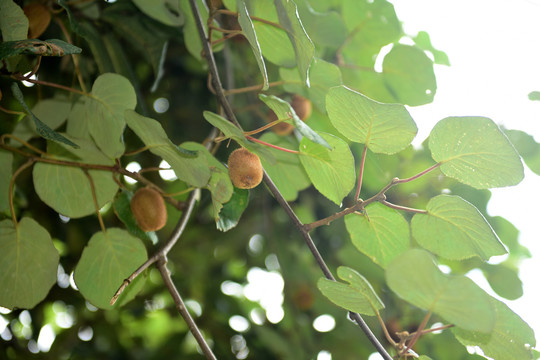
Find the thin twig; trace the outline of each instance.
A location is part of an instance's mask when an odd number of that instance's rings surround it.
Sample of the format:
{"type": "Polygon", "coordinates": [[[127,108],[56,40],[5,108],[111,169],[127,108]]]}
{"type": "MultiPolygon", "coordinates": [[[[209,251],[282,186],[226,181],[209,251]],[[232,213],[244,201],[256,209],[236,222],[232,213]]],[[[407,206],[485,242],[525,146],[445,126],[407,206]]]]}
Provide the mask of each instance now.
{"type": "MultiPolygon", "coordinates": [[[[261,83],[260,85],[256,85],[240,88],[228,90],[225,90],[225,94],[227,95],[244,93],[249,92],[259,91],[262,90],[263,86],[261,83]]],[[[270,82],[267,86],[272,87],[283,85],[285,84],[292,83],[291,81],[285,81],[284,80],[280,81],[270,82]]]]}
{"type": "Polygon", "coordinates": [[[408,212],[425,214],[428,213],[426,210],[412,208],[394,204],[389,202],[385,200],[380,200],[379,202],[388,207],[398,210],[406,211],[408,212]]]}
{"type": "Polygon", "coordinates": [[[417,330],[412,337],[412,338],[406,347],[400,354],[400,356],[402,356],[408,352],[414,345],[421,335],[431,316],[431,311],[429,311],[424,318],[422,322],[419,326],[417,330]]]}
{"type": "Polygon", "coordinates": [[[41,85],[53,87],[54,87],[75,93],[77,93],[83,95],[88,96],[89,94],[83,91],[73,88],[58,84],[40,80],[30,79],[26,79],[22,76],[20,76],[12,75],[13,78],[20,81],[25,81],[36,84],[41,85]]]}
{"type": "Polygon", "coordinates": [[[166,256],[162,256],[158,262],[157,267],[164,281],[165,285],[173,298],[177,309],[187,324],[190,331],[196,340],[207,359],[217,359],[212,351],[186,307],[179,293],[172,280],[170,272],[166,265],[167,260],[166,256]]]}
{"type": "Polygon", "coordinates": [[[412,181],[426,174],[440,166],[443,163],[438,163],[431,166],[425,170],[411,177],[403,179],[400,179],[396,177],[391,180],[389,184],[388,184],[376,194],[365,201],[359,200],[355,205],[340,212],[331,215],[327,217],[308,224],[304,224],[304,229],[308,232],[319,226],[328,225],[333,221],[345,216],[356,211],[360,211],[368,205],[378,201],[389,207],[396,208],[394,209],[420,213],[427,213],[423,210],[415,209],[393,204],[386,201],[385,193],[391,188],[396,185],[412,181]]]}

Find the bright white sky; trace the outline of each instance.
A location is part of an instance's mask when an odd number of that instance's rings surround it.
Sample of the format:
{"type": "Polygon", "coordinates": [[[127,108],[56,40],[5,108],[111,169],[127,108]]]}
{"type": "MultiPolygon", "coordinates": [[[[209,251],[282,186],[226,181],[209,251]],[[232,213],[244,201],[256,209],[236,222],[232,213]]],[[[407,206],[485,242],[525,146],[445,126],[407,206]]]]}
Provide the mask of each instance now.
{"type": "MultiPolygon", "coordinates": [[[[410,109],[411,114],[417,123],[420,130],[418,135],[421,141],[425,139],[437,121],[448,116],[486,116],[510,129],[521,129],[532,135],[540,143],[540,101],[528,101],[528,93],[540,90],[540,0],[393,0],[398,17],[402,21],[406,33],[412,35],[422,30],[429,32],[434,47],[445,51],[450,59],[451,67],[436,66],[438,88],[434,103],[424,106],[410,109]]],[[[511,308],[529,323],[536,333],[537,343],[540,343],[540,311],[538,307],[540,288],[537,281],[540,274],[540,210],[534,205],[540,198],[540,177],[527,170],[525,180],[517,186],[494,190],[488,209],[490,215],[500,215],[511,221],[520,231],[520,242],[531,250],[533,258],[522,263],[520,276],[524,284],[524,295],[521,299],[508,303],[511,308]]]]}

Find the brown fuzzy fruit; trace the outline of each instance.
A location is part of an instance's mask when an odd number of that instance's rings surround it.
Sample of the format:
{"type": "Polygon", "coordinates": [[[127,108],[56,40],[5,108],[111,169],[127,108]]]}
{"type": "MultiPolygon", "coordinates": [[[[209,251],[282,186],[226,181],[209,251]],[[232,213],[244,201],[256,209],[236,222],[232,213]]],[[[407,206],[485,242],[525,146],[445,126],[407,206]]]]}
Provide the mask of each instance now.
{"type": "Polygon", "coordinates": [[[303,97],[299,95],[294,95],[292,98],[291,105],[294,110],[299,118],[304,121],[311,115],[312,109],[312,104],[310,100],[303,97]]]}
{"type": "Polygon", "coordinates": [[[241,189],[250,189],[256,187],[262,181],[263,173],[262,165],[258,156],[250,152],[245,148],[240,148],[233,151],[230,155],[228,161],[228,165],[229,175],[234,186],[241,189]]]}
{"type": "Polygon", "coordinates": [[[167,213],[164,201],[161,195],[156,190],[149,188],[141,188],[135,192],[135,193],[131,200],[130,207],[139,227],[146,232],[159,230],[165,226],[167,219],[167,213]]]}

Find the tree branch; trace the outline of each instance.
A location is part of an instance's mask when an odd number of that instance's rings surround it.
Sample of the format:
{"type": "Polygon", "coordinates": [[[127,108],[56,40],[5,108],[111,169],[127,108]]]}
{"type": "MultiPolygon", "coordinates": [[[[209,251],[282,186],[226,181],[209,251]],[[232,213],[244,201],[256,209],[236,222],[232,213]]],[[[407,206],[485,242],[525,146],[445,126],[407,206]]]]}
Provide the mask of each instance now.
{"type": "MultiPolygon", "coordinates": [[[[215,91],[219,101],[228,119],[243,131],[243,130],[238,122],[226,97],[219,78],[219,74],[210,44],[206,35],[202,19],[195,0],[189,0],[199,34],[203,47],[203,52],[209,66],[210,73],[212,77],[212,85],[215,91]]],[[[270,191],[287,214],[291,221],[302,235],[307,245],[320,268],[326,278],[335,281],[335,279],[318,250],[307,230],[286,201],[266,172],[264,171],[263,180],[270,191]]],[[[385,360],[392,360],[391,356],[387,353],[386,349],[382,346],[360,315],[352,313],[351,316],[358,324],[370,341],[385,360]]]]}
{"type": "Polygon", "coordinates": [[[173,298],[177,309],[188,326],[189,329],[199,345],[203,353],[207,359],[217,359],[210,348],[186,307],[179,293],[172,280],[170,272],[166,266],[167,260],[166,255],[162,255],[157,263],[157,267],[169,292],[173,298]]]}

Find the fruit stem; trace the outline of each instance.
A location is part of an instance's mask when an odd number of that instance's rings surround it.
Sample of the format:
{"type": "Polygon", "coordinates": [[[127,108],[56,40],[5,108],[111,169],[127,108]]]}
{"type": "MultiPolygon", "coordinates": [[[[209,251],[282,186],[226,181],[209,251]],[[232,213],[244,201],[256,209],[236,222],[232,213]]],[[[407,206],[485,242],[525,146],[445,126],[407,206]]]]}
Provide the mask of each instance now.
{"type": "MultiPolygon", "coordinates": [[[[263,86],[261,83],[260,85],[256,85],[240,88],[233,89],[229,90],[225,90],[224,93],[226,96],[234,94],[238,94],[247,92],[258,91],[262,90],[263,86]]],[[[274,82],[270,82],[267,86],[272,87],[281,85],[291,83],[291,81],[276,81],[274,82]]]]}
{"type": "Polygon", "coordinates": [[[254,135],[270,128],[282,122],[289,120],[290,118],[286,119],[279,119],[271,122],[261,127],[251,131],[248,131],[244,132],[244,134],[245,136],[254,135]]]}
{"type": "Polygon", "coordinates": [[[300,154],[300,152],[295,150],[292,150],[280,147],[263,141],[252,137],[250,136],[246,136],[247,139],[260,144],[282,151],[295,154],[300,154]]]}

